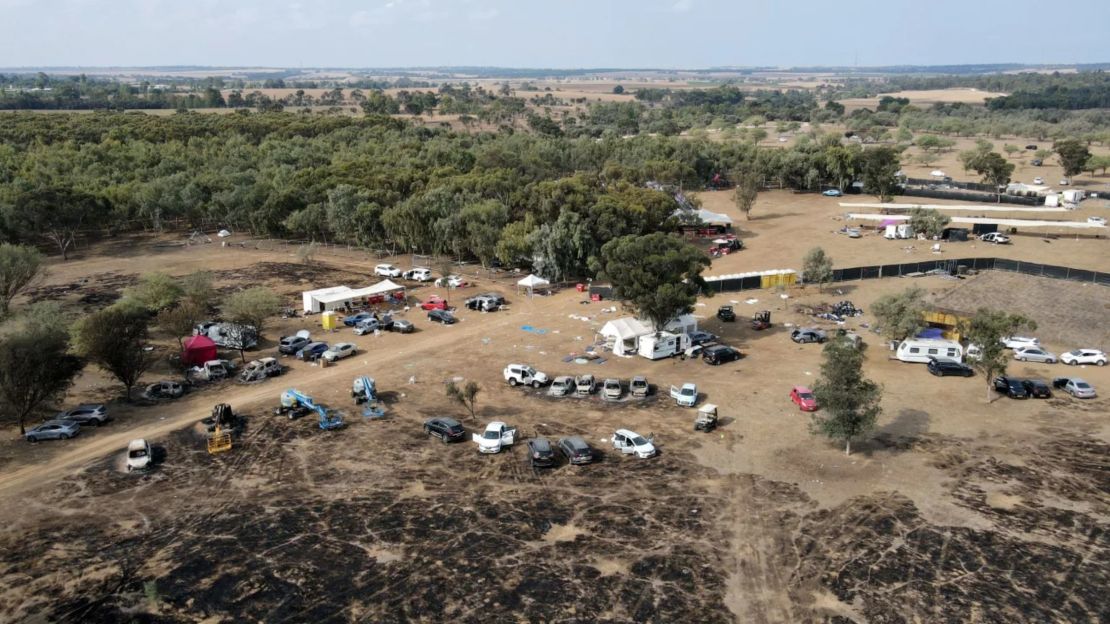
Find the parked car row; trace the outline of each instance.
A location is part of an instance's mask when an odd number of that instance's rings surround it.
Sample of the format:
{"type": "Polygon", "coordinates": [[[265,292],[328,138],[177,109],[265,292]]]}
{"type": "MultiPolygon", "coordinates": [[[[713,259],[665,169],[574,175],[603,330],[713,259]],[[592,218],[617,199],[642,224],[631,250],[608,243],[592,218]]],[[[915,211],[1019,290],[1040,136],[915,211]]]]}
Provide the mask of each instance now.
{"type": "MultiPolygon", "coordinates": [[[[569,465],[584,465],[594,462],[595,452],[582,436],[575,435],[560,438],[554,446],[547,438],[540,436],[527,440],[528,462],[534,468],[554,467],[559,464],[556,451],[563,456],[569,465]]],[[[493,421],[486,425],[481,433],[472,433],[471,438],[477,445],[480,454],[496,454],[515,444],[518,430],[501,421],[493,421]]],[[[610,439],[614,450],[643,459],[654,457],[657,453],[653,440],[628,429],[621,428],[614,431],[610,439]]],[[[456,442],[465,439],[466,431],[462,424],[450,417],[435,417],[424,422],[423,428],[426,435],[437,438],[444,443],[456,442]]]]}

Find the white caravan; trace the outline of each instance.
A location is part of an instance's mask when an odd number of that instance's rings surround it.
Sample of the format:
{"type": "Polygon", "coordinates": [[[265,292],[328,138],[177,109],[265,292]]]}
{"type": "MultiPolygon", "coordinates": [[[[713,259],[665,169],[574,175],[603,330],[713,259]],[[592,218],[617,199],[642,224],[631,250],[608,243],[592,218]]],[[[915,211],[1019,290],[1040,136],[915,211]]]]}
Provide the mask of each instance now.
{"type": "Polygon", "coordinates": [[[963,358],[963,348],[959,342],[950,340],[934,339],[912,338],[900,342],[896,350],[896,358],[904,362],[928,363],[930,359],[947,360],[962,362],[963,358]]]}

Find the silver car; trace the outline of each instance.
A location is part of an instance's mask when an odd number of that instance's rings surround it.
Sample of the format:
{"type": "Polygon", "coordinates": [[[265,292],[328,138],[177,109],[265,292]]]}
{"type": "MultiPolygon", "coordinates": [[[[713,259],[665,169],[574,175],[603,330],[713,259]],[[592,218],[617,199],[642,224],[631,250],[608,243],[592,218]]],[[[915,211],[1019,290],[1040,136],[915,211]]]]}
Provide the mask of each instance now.
{"type": "Polygon", "coordinates": [[[106,406],[102,404],[82,404],[72,409],[55,414],[53,421],[74,421],[79,424],[99,426],[110,420],[106,406]]]}
{"type": "Polygon", "coordinates": [[[42,424],[27,431],[24,438],[29,442],[37,442],[41,440],[58,439],[68,439],[77,435],[80,430],[80,424],[74,420],[50,420],[42,424]]]}
{"type": "Polygon", "coordinates": [[[1028,346],[1014,349],[1014,358],[1019,361],[1026,361],[1048,363],[1056,363],[1058,359],[1056,355],[1038,346],[1028,346]]]}

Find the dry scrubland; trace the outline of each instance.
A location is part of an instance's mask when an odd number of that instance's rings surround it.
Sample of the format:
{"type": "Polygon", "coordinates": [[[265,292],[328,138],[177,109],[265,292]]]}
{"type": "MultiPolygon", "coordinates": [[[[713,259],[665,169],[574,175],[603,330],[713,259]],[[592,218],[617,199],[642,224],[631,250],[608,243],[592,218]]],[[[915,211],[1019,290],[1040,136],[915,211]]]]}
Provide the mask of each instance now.
{"type": "MultiPolygon", "coordinates": [[[[715,368],[696,361],[624,359],[581,365],[562,361],[587,346],[613,303],[585,303],[573,289],[532,300],[511,291],[515,277],[480,273],[474,290],[506,292],[510,310],[487,315],[463,310],[457,326],[433,326],[414,310],[417,334],[327,338],[356,341],[362,352],[328,369],[290,361],[287,375],[258,385],[216,384],[169,403],[112,407],[116,422],[67,442],[26,445],[7,427],[0,445],[0,619],[8,621],[201,621],[962,622],[1100,622],[1110,618],[1103,590],[1110,581],[1107,399],[986,400],[984,379],[931,378],[921,366],[891,361],[878,336],[866,331],[866,371],[886,388],[878,431],[847,458],[841,448],[807,433],[807,418],[786,400],[791,385],[812,383],[820,364],[820,348],[790,343],[785,323],[812,324],[794,306],[849,298],[866,309],[879,295],[911,285],[898,279],[842,284],[838,293],[803,290],[721,294],[698,303],[703,326],[744,351],[743,361],[715,368]],[[501,418],[530,436],[580,433],[599,449],[616,426],[654,434],[662,454],[646,462],[604,451],[598,464],[532,473],[521,445],[497,456],[478,456],[471,442],[446,446],[422,436],[420,422],[431,415],[464,415],[444,398],[443,381],[461,377],[481,383],[477,420],[462,419],[470,429],[501,418]],[[720,405],[723,426],[711,435],[692,432],[693,412],[659,396],[604,405],[599,399],[552,399],[538,391],[510,389],[499,376],[507,362],[528,362],[551,374],[590,372],[600,378],[645,374],[663,395],[670,384],[696,380],[704,399],[720,405]],[[311,418],[294,421],[270,415],[282,388],[297,387],[346,412],[347,427],[322,433],[311,418]],[[234,451],[210,458],[194,425],[216,402],[229,402],[248,419],[234,451]],[[355,374],[374,375],[388,405],[388,420],[364,423],[348,395],[355,374]],[[122,473],[122,448],[139,435],[155,443],[158,466],[147,476],[122,473]],[[772,330],[753,333],[742,318],[763,307],[774,310],[772,330]],[[712,312],[726,302],[736,303],[742,322],[722,325],[712,312]],[[541,335],[520,330],[525,324],[547,330],[541,335]]],[[[102,305],[143,271],[212,269],[222,290],[267,283],[291,298],[308,286],[366,283],[375,260],[353,254],[328,255],[316,267],[294,264],[292,252],[179,245],[169,237],[123,239],[87,248],[73,262],[57,263],[33,297],[58,299],[75,310],[102,305]]],[[[853,241],[832,232],[843,224],[836,199],[776,192],[761,196],[750,222],[736,222],[749,249],[715,261],[710,274],[795,266],[809,246],[824,245],[840,266],[934,256],[872,235],[853,241]]],[[[947,246],[944,255],[1002,255],[1108,269],[1106,241],[1020,237],[1012,247],[947,246]]],[[[1013,364],[1012,374],[1042,376],[1076,372],[1110,393],[1110,369],[1013,364]]],[[[116,388],[91,368],[80,380],[69,401],[107,399],[116,388]]],[[[938,297],[975,286],[975,282],[922,277],[914,282],[938,297]]],[[[259,354],[272,352],[276,336],[316,325],[312,317],[276,322],[259,354]]],[[[731,210],[726,192],[700,195],[710,210],[731,210]]],[[[1034,311],[1047,329],[1056,314],[1046,305],[1034,311]]],[[[1045,331],[1046,346],[1059,351],[1077,345],[1054,342],[1045,331]]],[[[1083,286],[1064,286],[1059,305],[1083,286]]],[[[853,329],[874,320],[868,315],[848,322],[853,329]]],[[[437,291],[426,285],[411,292],[417,298],[437,291]]],[[[1089,204],[1074,218],[1105,209],[1089,204]]]]}

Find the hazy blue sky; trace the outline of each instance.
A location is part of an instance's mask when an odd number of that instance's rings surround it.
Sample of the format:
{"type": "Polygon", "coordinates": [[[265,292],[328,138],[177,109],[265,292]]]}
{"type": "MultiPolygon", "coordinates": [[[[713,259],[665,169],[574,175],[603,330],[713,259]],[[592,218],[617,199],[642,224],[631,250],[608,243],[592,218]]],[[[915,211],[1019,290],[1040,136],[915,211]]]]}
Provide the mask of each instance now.
{"type": "Polygon", "coordinates": [[[121,65],[390,66],[483,65],[513,67],[653,67],[691,68],[724,65],[818,65],[958,64],[1008,62],[1057,63],[1110,61],[1110,0],[1066,0],[1055,2],[1020,0],[567,0],[123,0],[0,0],[0,66],[121,65]]]}

